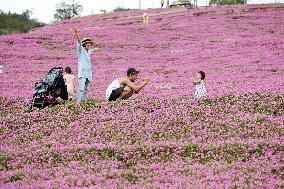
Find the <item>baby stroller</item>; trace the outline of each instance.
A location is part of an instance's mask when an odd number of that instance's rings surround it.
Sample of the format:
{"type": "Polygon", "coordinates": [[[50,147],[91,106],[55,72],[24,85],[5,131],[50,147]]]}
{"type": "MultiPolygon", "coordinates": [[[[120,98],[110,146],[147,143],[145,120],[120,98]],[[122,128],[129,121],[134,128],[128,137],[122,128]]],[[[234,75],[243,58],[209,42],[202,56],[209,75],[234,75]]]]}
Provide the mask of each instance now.
{"type": "Polygon", "coordinates": [[[58,67],[51,69],[48,73],[42,80],[42,81],[38,82],[35,84],[35,88],[33,94],[33,98],[31,102],[30,108],[32,111],[35,107],[38,108],[44,108],[47,106],[53,106],[59,104],[58,98],[59,100],[59,98],[63,100],[68,100],[67,86],[65,84],[63,77],[63,68],[61,67],[58,67]]]}

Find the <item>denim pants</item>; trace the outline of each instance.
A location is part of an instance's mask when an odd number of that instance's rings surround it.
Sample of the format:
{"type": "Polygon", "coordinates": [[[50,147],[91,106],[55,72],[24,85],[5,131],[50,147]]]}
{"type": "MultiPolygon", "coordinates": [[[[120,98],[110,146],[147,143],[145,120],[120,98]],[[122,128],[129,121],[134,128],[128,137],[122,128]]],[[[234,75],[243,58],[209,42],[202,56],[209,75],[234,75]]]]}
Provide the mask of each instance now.
{"type": "Polygon", "coordinates": [[[88,96],[88,92],[91,84],[91,80],[90,82],[87,78],[84,77],[82,77],[78,79],[78,87],[77,96],[76,100],[79,102],[83,101],[81,100],[86,100],[88,96]]]}

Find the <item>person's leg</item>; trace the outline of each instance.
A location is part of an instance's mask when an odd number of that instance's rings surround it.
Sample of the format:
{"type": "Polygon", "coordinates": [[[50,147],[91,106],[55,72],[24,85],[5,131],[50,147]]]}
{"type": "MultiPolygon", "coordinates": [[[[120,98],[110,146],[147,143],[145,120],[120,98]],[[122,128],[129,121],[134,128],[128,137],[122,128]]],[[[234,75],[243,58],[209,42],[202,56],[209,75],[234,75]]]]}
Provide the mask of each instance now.
{"type": "Polygon", "coordinates": [[[86,89],[85,84],[87,79],[83,77],[82,77],[78,79],[78,86],[77,97],[76,99],[78,103],[81,102],[81,99],[82,101],[85,93],[85,87],[86,89]]]}
{"type": "Polygon", "coordinates": [[[85,88],[82,100],[87,100],[88,96],[89,89],[91,85],[91,81],[90,81],[87,79],[86,78],[85,84],[85,88]]]}
{"type": "Polygon", "coordinates": [[[118,99],[125,99],[130,98],[133,94],[133,92],[127,85],[124,89],[124,91],[120,96],[118,99]]]}

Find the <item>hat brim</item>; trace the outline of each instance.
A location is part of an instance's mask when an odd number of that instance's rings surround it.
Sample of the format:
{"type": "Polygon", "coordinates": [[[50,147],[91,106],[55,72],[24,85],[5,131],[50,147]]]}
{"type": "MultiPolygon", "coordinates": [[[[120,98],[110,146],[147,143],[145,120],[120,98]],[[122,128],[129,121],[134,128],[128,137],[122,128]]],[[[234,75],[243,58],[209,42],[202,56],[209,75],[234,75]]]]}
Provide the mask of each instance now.
{"type": "Polygon", "coordinates": [[[82,45],[89,43],[92,45],[95,43],[92,41],[88,41],[86,42],[82,42],[82,45]]]}

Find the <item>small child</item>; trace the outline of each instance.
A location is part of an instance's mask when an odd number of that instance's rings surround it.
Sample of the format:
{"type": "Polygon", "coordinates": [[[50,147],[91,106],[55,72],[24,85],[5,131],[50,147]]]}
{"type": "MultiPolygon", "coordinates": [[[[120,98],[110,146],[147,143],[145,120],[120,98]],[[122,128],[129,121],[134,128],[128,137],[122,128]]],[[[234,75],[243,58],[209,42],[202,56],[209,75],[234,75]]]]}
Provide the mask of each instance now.
{"type": "Polygon", "coordinates": [[[193,79],[193,84],[195,85],[196,91],[194,97],[198,99],[206,95],[206,90],[204,82],[205,77],[205,73],[203,71],[199,71],[199,73],[198,71],[195,79],[193,76],[192,81],[193,79]]]}
{"type": "Polygon", "coordinates": [[[68,100],[72,100],[74,97],[74,89],[75,77],[72,73],[72,71],[70,67],[66,67],[65,69],[65,73],[63,77],[65,82],[66,87],[67,85],[68,100]]]}
{"type": "Polygon", "coordinates": [[[0,74],[3,73],[2,69],[4,68],[2,67],[4,66],[0,65],[0,74]]]}
{"type": "Polygon", "coordinates": [[[144,25],[148,25],[149,19],[149,17],[147,13],[144,13],[143,16],[143,23],[144,25]]]}

